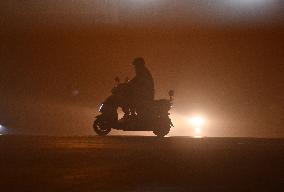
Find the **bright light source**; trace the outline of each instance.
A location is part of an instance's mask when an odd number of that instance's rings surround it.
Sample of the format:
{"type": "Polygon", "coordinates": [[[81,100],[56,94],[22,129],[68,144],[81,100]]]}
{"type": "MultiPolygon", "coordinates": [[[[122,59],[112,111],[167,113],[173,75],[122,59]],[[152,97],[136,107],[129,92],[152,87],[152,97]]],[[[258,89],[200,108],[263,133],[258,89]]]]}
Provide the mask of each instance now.
{"type": "Polygon", "coordinates": [[[198,136],[201,132],[201,128],[195,128],[195,132],[198,136]]]}
{"type": "Polygon", "coordinates": [[[267,5],[268,3],[272,3],[274,0],[229,0],[226,2],[233,4],[233,5],[248,6],[252,6],[267,5]]]}
{"type": "Polygon", "coordinates": [[[100,113],[103,107],[103,104],[101,104],[99,108],[100,113]]]}
{"type": "Polygon", "coordinates": [[[194,116],[196,117],[192,117],[189,121],[192,126],[200,128],[200,127],[204,126],[205,122],[205,119],[203,117],[199,116],[194,116]]]}
{"type": "Polygon", "coordinates": [[[5,131],[4,126],[3,127],[0,123],[0,134],[1,135],[3,134],[1,132],[4,132],[5,131]]]}
{"type": "Polygon", "coordinates": [[[262,10],[267,9],[271,7],[272,7],[272,5],[276,3],[275,0],[226,0],[225,3],[230,6],[236,9],[241,8],[243,10],[255,10],[256,8],[259,11],[257,8],[261,8],[262,10]]]}

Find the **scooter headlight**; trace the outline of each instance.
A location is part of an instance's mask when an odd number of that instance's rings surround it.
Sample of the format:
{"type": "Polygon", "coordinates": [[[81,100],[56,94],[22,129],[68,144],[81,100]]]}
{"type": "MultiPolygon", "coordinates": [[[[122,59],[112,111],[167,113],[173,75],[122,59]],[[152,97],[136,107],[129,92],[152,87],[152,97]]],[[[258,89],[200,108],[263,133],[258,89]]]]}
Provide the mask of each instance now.
{"type": "Polygon", "coordinates": [[[101,104],[99,108],[99,111],[100,113],[103,107],[103,104],[101,104]]]}

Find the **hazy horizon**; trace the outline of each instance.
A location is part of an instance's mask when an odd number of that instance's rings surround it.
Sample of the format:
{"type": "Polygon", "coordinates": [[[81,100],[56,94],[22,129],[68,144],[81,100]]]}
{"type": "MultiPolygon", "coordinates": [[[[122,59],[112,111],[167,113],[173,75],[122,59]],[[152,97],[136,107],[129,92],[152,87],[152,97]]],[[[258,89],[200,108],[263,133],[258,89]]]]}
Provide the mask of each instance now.
{"type": "Polygon", "coordinates": [[[207,120],[201,136],[226,137],[284,137],[284,64],[284,15],[283,2],[279,0],[252,0],[245,2],[236,0],[211,2],[207,0],[195,1],[140,1],[125,0],[115,1],[111,0],[107,1],[34,1],[30,0],[22,1],[0,1],[0,65],[1,69],[0,82],[0,123],[6,126],[11,133],[28,134],[73,135],[93,135],[92,123],[100,104],[110,93],[115,77],[133,77],[134,71],[130,63],[136,56],[143,56],[155,79],[156,98],[167,98],[167,93],[171,88],[176,92],[172,114],[173,121],[175,125],[169,136],[194,136],[194,131],[187,121],[191,116],[202,115],[207,120]]]}

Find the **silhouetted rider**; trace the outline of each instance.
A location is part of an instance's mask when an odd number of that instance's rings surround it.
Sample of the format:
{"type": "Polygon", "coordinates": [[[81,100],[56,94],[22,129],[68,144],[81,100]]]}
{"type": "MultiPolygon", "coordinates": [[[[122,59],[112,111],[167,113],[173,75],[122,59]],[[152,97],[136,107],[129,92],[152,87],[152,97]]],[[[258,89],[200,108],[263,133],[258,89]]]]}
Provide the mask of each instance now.
{"type": "Polygon", "coordinates": [[[133,104],[136,109],[136,112],[139,113],[143,107],[147,106],[147,104],[151,103],[154,99],[154,93],[155,95],[154,86],[154,81],[152,76],[150,72],[145,65],[145,61],[142,57],[138,57],[133,60],[132,64],[134,65],[135,69],[135,74],[136,74],[134,78],[128,82],[128,85],[130,90],[131,98],[132,98],[130,102],[133,104]]]}

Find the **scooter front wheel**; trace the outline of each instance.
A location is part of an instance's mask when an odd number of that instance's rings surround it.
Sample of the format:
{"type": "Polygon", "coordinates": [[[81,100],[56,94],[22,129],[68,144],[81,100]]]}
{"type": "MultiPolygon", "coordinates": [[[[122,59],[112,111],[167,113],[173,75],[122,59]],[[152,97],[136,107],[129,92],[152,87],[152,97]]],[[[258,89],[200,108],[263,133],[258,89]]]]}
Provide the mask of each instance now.
{"type": "Polygon", "coordinates": [[[155,130],[153,132],[156,136],[161,137],[165,137],[170,131],[170,127],[166,127],[168,128],[155,130]]]}
{"type": "Polygon", "coordinates": [[[101,118],[97,119],[96,119],[93,124],[93,128],[96,133],[100,136],[105,136],[111,131],[111,127],[107,125],[107,123],[102,120],[104,119],[99,119],[101,118]]]}

